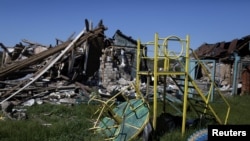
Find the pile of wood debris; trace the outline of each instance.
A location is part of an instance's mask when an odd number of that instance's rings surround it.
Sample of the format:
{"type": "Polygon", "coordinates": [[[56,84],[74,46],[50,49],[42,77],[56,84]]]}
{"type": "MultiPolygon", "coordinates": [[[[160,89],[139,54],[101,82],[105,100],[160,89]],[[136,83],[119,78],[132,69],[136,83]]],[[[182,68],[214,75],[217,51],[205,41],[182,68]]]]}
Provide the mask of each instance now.
{"type": "MultiPolygon", "coordinates": [[[[90,87],[84,84],[90,80],[88,79],[94,79],[94,76],[98,70],[100,65],[100,59],[102,52],[106,45],[104,32],[107,28],[102,24],[102,19],[94,29],[87,20],[85,20],[85,29],[78,34],[74,39],[72,35],[68,40],[64,41],[57,40],[57,44],[54,46],[47,46],[26,40],[21,40],[23,41],[13,47],[6,47],[2,42],[0,45],[3,50],[1,67],[0,70],[0,95],[1,105],[5,105],[10,102],[15,105],[32,105],[32,103],[37,103],[39,104],[44,102],[63,103],[77,103],[77,101],[82,101],[89,97],[92,91],[90,87]]],[[[7,108],[2,108],[3,112],[7,108]]],[[[3,107],[9,107],[8,105],[3,107]]]]}

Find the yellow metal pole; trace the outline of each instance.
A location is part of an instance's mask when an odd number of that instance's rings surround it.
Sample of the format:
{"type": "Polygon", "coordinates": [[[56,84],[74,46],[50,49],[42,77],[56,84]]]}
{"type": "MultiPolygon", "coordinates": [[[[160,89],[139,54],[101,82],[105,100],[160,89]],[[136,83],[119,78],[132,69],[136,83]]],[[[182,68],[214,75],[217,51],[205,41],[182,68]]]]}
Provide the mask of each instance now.
{"type": "Polygon", "coordinates": [[[189,77],[188,79],[189,71],[189,39],[190,41],[189,36],[188,34],[186,37],[186,52],[185,67],[185,83],[184,90],[183,105],[183,112],[182,127],[182,136],[184,135],[186,126],[186,119],[187,105],[188,89],[189,80],[188,82],[189,77]]]}
{"type": "MultiPolygon", "coordinates": [[[[164,72],[169,71],[169,59],[166,55],[168,54],[167,50],[168,46],[168,43],[166,43],[166,47],[163,43],[164,51],[164,69],[163,70],[164,72]]],[[[163,79],[164,77],[164,82],[163,97],[163,111],[165,114],[166,110],[166,94],[167,82],[166,81],[167,75],[164,74],[163,79]]]]}
{"type": "MultiPolygon", "coordinates": [[[[137,41],[137,57],[136,55],[137,59],[136,76],[136,85],[138,89],[137,90],[141,89],[140,88],[140,80],[138,79],[140,79],[139,75],[140,67],[140,50],[141,52],[140,47],[141,49],[140,45],[141,45],[139,38],[137,41]]],[[[139,92],[136,92],[136,98],[138,98],[139,92]]]]}
{"type": "Polygon", "coordinates": [[[157,83],[158,79],[157,81],[158,73],[158,33],[156,33],[155,35],[154,52],[154,74],[153,72],[154,76],[154,96],[153,111],[153,128],[156,129],[157,112],[157,83]]]}

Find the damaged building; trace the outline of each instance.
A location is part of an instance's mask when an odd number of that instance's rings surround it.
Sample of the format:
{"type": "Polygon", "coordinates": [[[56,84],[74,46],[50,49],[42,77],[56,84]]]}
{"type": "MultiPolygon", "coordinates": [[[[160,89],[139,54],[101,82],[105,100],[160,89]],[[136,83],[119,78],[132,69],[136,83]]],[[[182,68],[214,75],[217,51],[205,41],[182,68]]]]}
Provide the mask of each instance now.
{"type": "MultiPolygon", "coordinates": [[[[12,47],[6,47],[2,42],[0,45],[3,51],[0,73],[0,87],[1,103],[8,101],[15,101],[16,104],[21,104],[31,99],[35,100],[35,102],[41,101],[46,102],[52,102],[76,103],[76,101],[83,101],[89,98],[94,93],[96,89],[99,89],[100,94],[106,94],[110,95],[111,91],[114,91],[117,87],[125,85],[134,79],[136,74],[136,57],[137,41],[125,35],[119,30],[117,30],[112,38],[107,38],[104,33],[107,28],[103,24],[102,19],[95,28],[86,18],[85,23],[85,29],[74,39],[72,34],[66,41],[56,39],[56,46],[48,46],[27,40],[26,39],[12,47]]],[[[143,68],[147,69],[146,62],[142,63],[143,68]]]]}
{"type": "Polygon", "coordinates": [[[81,90],[85,96],[88,96],[90,89],[84,84],[91,78],[98,74],[98,70],[100,65],[100,58],[102,54],[102,50],[106,48],[107,44],[104,32],[107,28],[103,24],[101,20],[95,28],[86,19],[85,21],[86,28],[75,38],[70,37],[68,40],[59,42],[54,46],[46,46],[26,40],[24,40],[13,47],[6,47],[2,42],[0,45],[3,50],[3,55],[0,73],[1,101],[15,100],[18,104],[32,98],[38,98],[40,99],[53,93],[68,90],[74,92],[81,90]]]}
{"type": "MultiPolygon", "coordinates": [[[[103,54],[101,58],[101,64],[99,73],[102,85],[106,88],[109,84],[114,85],[121,78],[128,81],[132,81],[136,76],[136,59],[137,59],[136,55],[137,45],[137,41],[129,37],[124,34],[119,30],[117,30],[111,40],[112,41],[110,46],[104,50],[103,49],[103,54]]],[[[147,69],[147,65],[146,61],[141,63],[143,69],[147,69]]]]}
{"type": "MultiPolygon", "coordinates": [[[[216,69],[215,75],[219,80],[219,85],[224,88],[222,88],[222,90],[229,91],[232,95],[236,95],[250,93],[250,69],[249,71],[250,65],[250,46],[249,42],[250,40],[250,36],[249,35],[243,37],[239,39],[233,39],[232,41],[226,42],[225,41],[219,42],[212,44],[205,43],[203,44],[195,50],[195,52],[200,59],[203,60],[213,60],[216,62],[215,71],[216,69]],[[237,89],[240,88],[240,91],[237,89]]],[[[213,67],[215,66],[210,66],[213,67]]]]}

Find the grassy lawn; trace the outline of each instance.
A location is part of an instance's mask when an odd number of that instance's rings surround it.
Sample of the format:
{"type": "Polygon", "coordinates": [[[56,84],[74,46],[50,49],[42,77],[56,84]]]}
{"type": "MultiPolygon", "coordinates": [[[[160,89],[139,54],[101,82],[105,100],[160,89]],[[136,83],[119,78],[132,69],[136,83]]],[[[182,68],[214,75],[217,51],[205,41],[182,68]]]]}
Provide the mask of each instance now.
{"type": "MultiPolygon", "coordinates": [[[[247,95],[243,96],[234,96],[225,98],[228,100],[228,101],[230,105],[230,113],[227,124],[238,125],[242,124],[246,124],[250,125],[250,120],[249,118],[250,114],[249,110],[250,106],[249,100],[250,102],[250,95],[247,95]]],[[[162,140],[170,140],[186,141],[188,137],[196,131],[199,129],[192,129],[186,130],[185,134],[182,138],[181,129],[177,129],[176,131],[169,133],[165,134],[161,139],[162,140]]],[[[217,113],[218,114],[225,114],[225,109],[220,100],[216,101],[216,99],[213,103],[213,108],[214,106],[217,113]],[[216,108],[217,107],[219,108],[216,108]]]]}
{"type": "MultiPolygon", "coordinates": [[[[30,107],[24,107],[28,109],[27,110],[28,120],[10,120],[6,119],[0,121],[0,140],[3,141],[68,141],[95,141],[99,140],[102,141],[103,139],[92,133],[88,129],[92,127],[93,125],[92,117],[94,112],[97,110],[98,105],[89,104],[67,105],[61,105],[44,104],[40,105],[34,105],[30,107]]],[[[231,106],[231,110],[230,115],[228,121],[229,124],[250,124],[250,112],[248,111],[250,107],[250,98],[249,94],[244,96],[236,96],[227,98],[231,106]]],[[[179,141],[183,140],[184,141],[197,129],[191,129],[186,131],[184,136],[182,137],[180,128],[175,130],[169,133],[164,134],[161,138],[161,140],[179,141]]],[[[221,102],[215,102],[214,105],[220,107],[221,102]]],[[[159,111],[161,108],[159,105],[159,111]]],[[[140,138],[135,140],[141,140],[140,138]]],[[[220,109],[217,110],[220,111],[220,109]]]]}

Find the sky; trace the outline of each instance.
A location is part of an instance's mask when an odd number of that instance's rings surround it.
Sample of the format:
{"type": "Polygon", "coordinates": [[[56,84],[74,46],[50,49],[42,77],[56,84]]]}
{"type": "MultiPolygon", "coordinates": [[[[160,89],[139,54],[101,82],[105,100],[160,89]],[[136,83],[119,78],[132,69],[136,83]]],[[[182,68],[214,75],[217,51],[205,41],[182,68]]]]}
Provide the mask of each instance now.
{"type": "Polygon", "coordinates": [[[229,42],[236,38],[241,38],[250,34],[250,1],[244,0],[142,0],[123,0],[125,1],[117,0],[0,0],[0,42],[8,47],[12,47],[24,39],[45,45],[56,45],[56,39],[67,40],[73,33],[76,37],[85,27],[85,19],[88,19],[95,27],[101,19],[107,28],[105,35],[111,38],[118,29],[124,34],[131,37],[136,40],[140,40],[142,43],[154,40],[154,36],[156,33],[162,38],[173,35],[184,39],[188,34],[190,38],[190,48],[195,49],[205,43],[211,44],[223,41],[229,42]]]}

